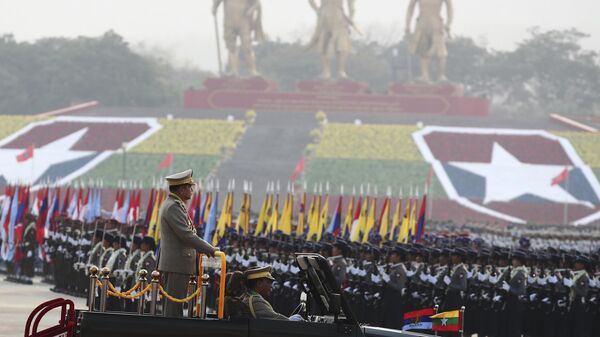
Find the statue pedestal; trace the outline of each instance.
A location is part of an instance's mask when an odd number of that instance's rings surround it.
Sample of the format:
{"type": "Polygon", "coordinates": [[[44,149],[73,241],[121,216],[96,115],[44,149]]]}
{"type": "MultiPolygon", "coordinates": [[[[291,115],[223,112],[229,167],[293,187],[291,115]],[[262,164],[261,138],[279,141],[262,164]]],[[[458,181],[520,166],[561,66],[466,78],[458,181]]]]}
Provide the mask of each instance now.
{"type": "Polygon", "coordinates": [[[464,97],[464,86],[455,84],[439,84],[429,85],[392,83],[387,94],[373,94],[366,83],[349,80],[330,81],[318,80],[299,81],[295,92],[280,92],[274,82],[260,78],[244,79],[222,78],[210,78],[205,81],[203,89],[190,89],[184,93],[184,106],[189,109],[227,111],[244,111],[249,110],[283,112],[307,112],[372,113],[407,114],[433,114],[453,116],[488,116],[490,107],[489,99],[481,97],[464,97]]]}

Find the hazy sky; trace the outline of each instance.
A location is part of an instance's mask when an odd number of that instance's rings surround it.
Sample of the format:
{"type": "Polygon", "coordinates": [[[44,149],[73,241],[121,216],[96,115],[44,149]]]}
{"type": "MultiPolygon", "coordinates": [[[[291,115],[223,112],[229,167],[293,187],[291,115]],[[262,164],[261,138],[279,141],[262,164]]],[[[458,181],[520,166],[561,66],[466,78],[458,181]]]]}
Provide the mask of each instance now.
{"type": "MultiPolygon", "coordinates": [[[[216,48],[213,21],[210,11],[213,0],[0,0],[0,34],[13,33],[18,40],[32,40],[48,36],[96,36],[112,28],[134,45],[142,43],[149,48],[157,47],[167,53],[171,59],[181,64],[187,63],[200,66],[205,69],[216,69],[216,48]]],[[[495,49],[512,49],[516,43],[524,38],[529,27],[536,26],[546,29],[575,27],[593,36],[584,42],[586,48],[600,50],[600,0],[455,0],[455,24],[453,30],[455,34],[471,36],[495,49]]],[[[267,34],[272,38],[279,38],[283,40],[308,39],[316,20],[307,0],[262,0],[264,9],[264,24],[267,34]]],[[[357,0],[357,23],[363,32],[386,43],[391,43],[401,38],[404,31],[404,18],[409,0],[357,0]]]]}

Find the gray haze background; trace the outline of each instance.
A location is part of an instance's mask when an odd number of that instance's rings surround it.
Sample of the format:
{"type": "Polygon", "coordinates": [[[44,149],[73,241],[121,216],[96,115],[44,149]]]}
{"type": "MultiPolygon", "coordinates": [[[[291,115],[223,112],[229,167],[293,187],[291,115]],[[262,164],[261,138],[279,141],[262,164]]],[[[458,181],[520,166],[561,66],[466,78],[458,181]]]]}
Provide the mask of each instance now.
{"type": "MultiPolygon", "coordinates": [[[[138,50],[159,54],[179,65],[190,65],[213,71],[217,69],[215,38],[211,12],[212,0],[0,0],[0,34],[13,33],[18,41],[32,41],[41,37],[56,36],[74,37],[80,35],[97,36],[111,29],[121,35],[138,50]]],[[[516,43],[526,36],[528,28],[535,26],[545,29],[562,29],[574,27],[592,36],[583,42],[584,48],[600,50],[600,1],[594,0],[454,0],[456,8],[454,34],[469,36],[493,49],[504,50],[513,49],[516,43]]],[[[403,37],[404,21],[408,0],[357,0],[357,23],[367,37],[390,45],[403,37]]],[[[309,38],[316,19],[306,0],[262,0],[264,9],[264,26],[271,39],[292,40],[309,38]]]]}

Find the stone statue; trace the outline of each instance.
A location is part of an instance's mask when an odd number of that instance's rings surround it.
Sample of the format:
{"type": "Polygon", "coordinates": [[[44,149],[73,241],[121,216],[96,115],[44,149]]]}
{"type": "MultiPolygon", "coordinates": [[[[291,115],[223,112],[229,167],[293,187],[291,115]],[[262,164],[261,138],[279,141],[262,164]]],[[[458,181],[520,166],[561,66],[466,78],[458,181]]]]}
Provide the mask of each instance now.
{"type": "Polygon", "coordinates": [[[429,65],[431,58],[436,58],[438,67],[436,82],[446,82],[446,64],[448,52],[446,46],[446,39],[450,34],[450,30],[453,19],[453,5],[452,0],[411,0],[409,6],[406,18],[406,35],[409,39],[409,46],[410,52],[416,55],[420,58],[421,75],[419,81],[427,83],[431,82],[429,71],[429,65]],[[418,3],[419,7],[419,16],[416,23],[415,31],[411,35],[411,26],[415,8],[418,3]],[[445,23],[441,15],[443,4],[447,5],[446,6],[447,19],[445,23]]]}
{"type": "Polygon", "coordinates": [[[239,59],[240,49],[247,63],[248,69],[251,76],[261,76],[256,67],[256,59],[252,44],[253,41],[263,41],[265,37],[262,25],[262,9],[260,0],[213,0],[213,15],[217,15],[218,9],[221,3],[224,3],[224,40],[229,54],[227,66],[227,74],[233,76],[239,76],[239,59]]]}
{"type": "Polygon", "coordinates": [[[337,76],[340,78],[347,78],[346,69],[347,60],[351,49],[350,30],[352,28],[356,29],[354,24],[355,4],[355,0],[321,0],[320,7],[315,0],[308,0],[311,6],[317,14],[317,24],[316,29],[310,44],[311,47],[316,47],[321,55],[322,69],[321,79],[331,79],[332,75],[331,66],[335,57],[337,56],[337,76]],[[348,12],[347,14],[344,8],[344,2],[347,2],[348,12]]]}

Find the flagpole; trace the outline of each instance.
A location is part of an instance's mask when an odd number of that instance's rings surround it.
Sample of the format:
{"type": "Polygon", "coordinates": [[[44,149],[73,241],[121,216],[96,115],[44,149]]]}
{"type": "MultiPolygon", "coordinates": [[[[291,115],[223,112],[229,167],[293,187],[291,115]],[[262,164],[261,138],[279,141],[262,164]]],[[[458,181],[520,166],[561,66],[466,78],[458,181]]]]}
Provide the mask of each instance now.
{"type": "Polygon", "coordinates": [[[460,310],[460,322],[461,326],[460,333],[461,337],[464,337],[464,315],[466,308],[465,306],[462,306],[460,310]]]}
{"type": "MultiPolygon", "coordinates": [[[[567,225],[568,223],[568,200],[569,199],[565,198],[563,214],[564,218],[564,224],[567,225]]],[[[567,173],[566,176],[566,187],[567,197],[569,194],[569,176],[568,167],[565,169],[567,173]]]]}
{"type": "MultiPolygon", "coordinates": [[[[437,315],[439,311],[439,305],[436,304],[434,308],[434,315],[437,315]]],[[[437,329],[434,333],[435,336],[438,336],[438,332],[437,329]]]]}

